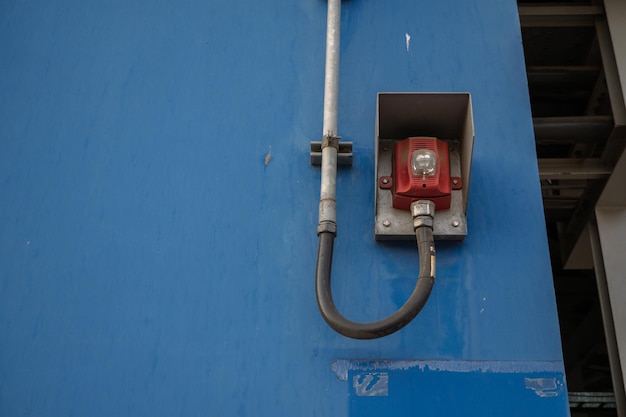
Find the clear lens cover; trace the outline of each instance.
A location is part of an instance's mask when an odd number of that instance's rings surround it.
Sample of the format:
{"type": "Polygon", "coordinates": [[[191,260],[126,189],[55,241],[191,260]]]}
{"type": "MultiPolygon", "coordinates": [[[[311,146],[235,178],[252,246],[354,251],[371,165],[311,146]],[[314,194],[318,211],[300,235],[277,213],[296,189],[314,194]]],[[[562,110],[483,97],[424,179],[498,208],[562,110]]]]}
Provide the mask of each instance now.
{"type": "Polygon", "coordinates": [[[437,158],[436,154],[432,150],[424,149],[420,149],[413,152],[411,158],[411,168],[413,176],[420,176],[424,179],[429,176],[433,176],[436,174],[437,162],[437,158]]]}

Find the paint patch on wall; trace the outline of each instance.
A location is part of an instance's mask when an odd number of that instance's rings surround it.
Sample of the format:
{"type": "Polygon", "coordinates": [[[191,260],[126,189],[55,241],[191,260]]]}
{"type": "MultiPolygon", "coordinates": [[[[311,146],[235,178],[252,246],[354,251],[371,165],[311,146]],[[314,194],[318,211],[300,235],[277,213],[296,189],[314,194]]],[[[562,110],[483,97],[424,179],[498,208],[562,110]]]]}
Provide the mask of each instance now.
{"type": "Polygon", "coordinates": [[[558,387],[556,378],[525,378],[525,384],[526,388],[534,391],[536,395],[543,398],[548,397],[553,397],[558,396],[558,387]]]}
{"type": "Polygon", "coordinates": [[[360,373],[353,376],[353,386],[357,396],[388,396],[389,394],[388,390],[389,374],[385,372],[363,372],[365,373],[360,373]]]}
{"type": "Polygon", "coordinates": [[[407,371],[413,369],[424,371],[458,372],[465,373],[477,372],[486,373],[511,373],[564,372],[562,363],[557,361],[467,361],[445,360],[386,360],[382,359],[364,360],[336,359],[330,363],[330,368],[336,375],[338,380],[347,381],[349,371],[373,372],[402,370],[407,371]]]}
{"type": "Polygon", "coordinates": [[[349,417],[377,417],[388,415],[485,416],[485,410],[498,410],[498,415],[510,417],[527,417],[531,415],[560,416],[568,415],[567,389],[561,361],[454,361],[392,360],[338,359],[330,365],[339,381],[346,381],[349,401],[349,417]]]}

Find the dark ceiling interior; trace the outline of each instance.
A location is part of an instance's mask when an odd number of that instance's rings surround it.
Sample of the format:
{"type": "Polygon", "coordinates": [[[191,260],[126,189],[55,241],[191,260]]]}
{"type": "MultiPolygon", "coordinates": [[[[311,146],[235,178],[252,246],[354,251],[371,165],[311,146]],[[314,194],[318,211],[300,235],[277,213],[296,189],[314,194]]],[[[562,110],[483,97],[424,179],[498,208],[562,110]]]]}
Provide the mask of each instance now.
{"type": "Polygon", "coordinates": [[[603,328],[601,309],[592,265],[571,267],[567,265],[570,254],[585,226],[593,217],[593,208],[610,173],[617,149],[611,139],[615,126],[612,113],[606,74],[606,19],[602,1],[566,1],[518,0],[518,4],[541,183],[553,272],[572,416],[617,416],[613,396],[600,393],[612,393],[611,375],[603,328]],[[582,400],[578,404],[574,393],[586,393],[598,401],[582,400]]]}

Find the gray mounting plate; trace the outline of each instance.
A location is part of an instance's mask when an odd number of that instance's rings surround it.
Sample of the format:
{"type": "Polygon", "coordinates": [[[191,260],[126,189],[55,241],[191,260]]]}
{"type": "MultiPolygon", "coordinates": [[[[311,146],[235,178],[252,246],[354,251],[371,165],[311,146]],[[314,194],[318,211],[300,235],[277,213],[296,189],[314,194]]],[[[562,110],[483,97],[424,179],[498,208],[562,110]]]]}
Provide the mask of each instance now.
{"type": "MultiPolygon", "coordinates": [[[[392,208],[392,191],[379,188],[379,178],[392,175],[392,151],[395,140],[379,140],[377,144],[377,155],[376,194],[375,239],[379,241],[386,240],[415,240],[412,217],[409,211],[392,208]]],[[[436,239],[461,240],[467,235],[467,223],[463,207],[462,190],[452,190],[452,200],[450,209],[435,212],[433,232],[436,239]]],[[[450,153],[450,163],[451,177],[461,177],[460,155],[458,142],[448,142],[450,153]]]]}

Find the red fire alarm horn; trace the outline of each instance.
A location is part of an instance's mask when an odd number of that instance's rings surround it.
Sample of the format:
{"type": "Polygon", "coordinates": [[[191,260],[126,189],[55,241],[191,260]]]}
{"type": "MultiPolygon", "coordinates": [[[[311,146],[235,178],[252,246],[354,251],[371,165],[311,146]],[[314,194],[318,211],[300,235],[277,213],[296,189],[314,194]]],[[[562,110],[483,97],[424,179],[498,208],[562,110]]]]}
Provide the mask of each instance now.
{"type": "Polygon", "coordinates": [[[449,209],[451,204],[451,185],[449,151],[447,143],[432,137],[411,137],[395,143],[393,152],[392,175],[393,180],[392,195],[393,207],[397,209],[409,210],[412,202],[417,200],[424,199],[434,201],[437,211],[449,209]]]}

